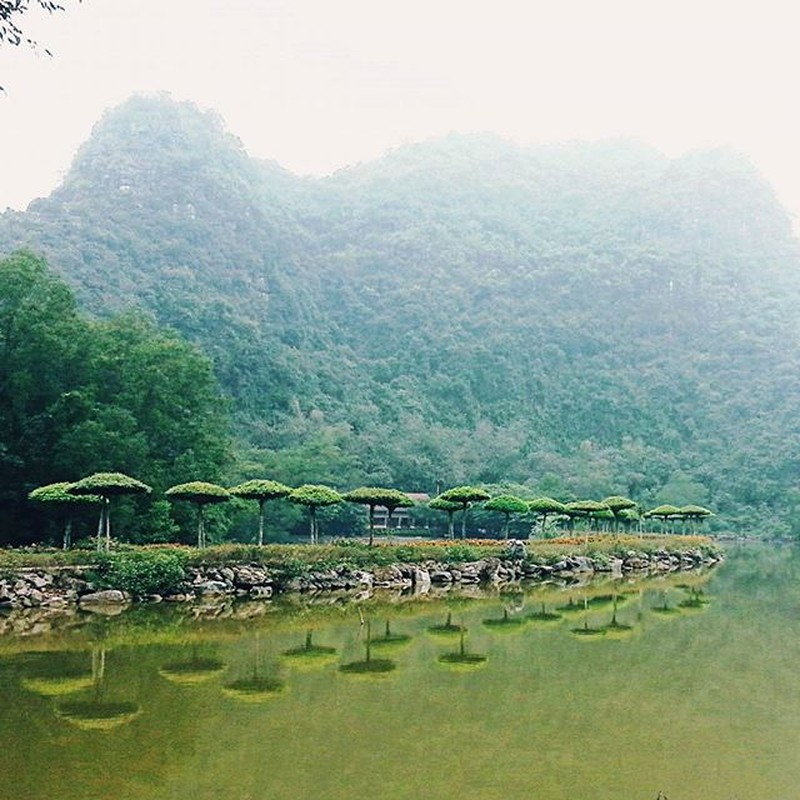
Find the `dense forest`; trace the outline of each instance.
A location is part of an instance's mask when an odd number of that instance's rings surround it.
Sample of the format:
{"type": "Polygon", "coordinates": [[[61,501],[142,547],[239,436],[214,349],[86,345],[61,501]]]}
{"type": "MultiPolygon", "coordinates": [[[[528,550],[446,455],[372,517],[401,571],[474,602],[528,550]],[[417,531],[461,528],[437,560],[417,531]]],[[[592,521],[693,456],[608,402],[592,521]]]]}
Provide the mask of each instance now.
{"type": "MultiPolygon", "coordinates": [[[[13,257],[35,272],[44,293],[56,292],[60,310],[31,322],[46,358],[40,394],[52,383],[52,397],[29,398],[10,380],[11,362],[0,366],[0,457],[5,525],[0,534],[9,541],[22,487],[79,477],[96,468],[129,470],[163,488],[169,481],[271,478],[293,485],[324,482],[344,489],[363,484],[430,492],[467,482],[501,485],[565,500],[625,494],[649,507],[661,502],[710,506],[720,526],[795,534],[800,441],[800,302],[800,253],[787,214],[746,159],[721,150],[669,158],[630,141],[523,148],[492,136],[453,136],[397,149],[381,159],[316,179],[297,177],[274,163],[253,160],[214,115],[162,96],[138,97],[107,113],[78,153],[61,187],[23,211],[0,215],[0,256],[25,248],[44,257],[61,281],[28,255],[13,257]],[[139,442],[150,349],[171,350],[178,365],[157,370],[164,395],[177,394],[184,409],[164,410],[165,441],[139,442]],[[77,410],[65,408],[57,443],[50,439],[51,403],[63,403],[57,375],[82,370],[88,385],[77,410]],[[199,424],[183,428],[176,419],[191,406],[199,424]],[[166,466],[141,470],[134,459],[166,466]]],[[[11,335],[0,318],[0,347],[9,352],[11,335]]],[[[0,315],[11,305],[2,286],[0,315]]]]}

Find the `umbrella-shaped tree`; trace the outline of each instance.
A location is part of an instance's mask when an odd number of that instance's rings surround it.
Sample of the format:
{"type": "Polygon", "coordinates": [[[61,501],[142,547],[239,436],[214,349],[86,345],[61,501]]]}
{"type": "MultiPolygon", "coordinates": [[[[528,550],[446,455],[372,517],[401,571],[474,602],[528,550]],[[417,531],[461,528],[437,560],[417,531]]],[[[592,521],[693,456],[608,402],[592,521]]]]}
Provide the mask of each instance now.
{"type": "Polygon", "coordinates": [[[77,506],[102,503],[101,497],[97,495],[81,495],[71,494],[68,490],[72,484],[68,482],[59,482],[39,487],[31,491],[28,496],[30,500],[51,504],[62,511],[64,525],[62,539],[62,549],[69,549],[71,544],[72,512],[77,506]]]}
{"type": "Polygon", "coordinates": [[[458,503],[462,511],[462,517],[461,538],[466,539],[466,514],[469,504],[473,502],[489,500],[490,496],[488,492],[478,487],[470,486],[458,486],[443,492],[440,496],[442,499],[458,503]]]}
{"type": "Polygon", "coordinates": [[[124,495],[147,494],[151,492],[151,487],[123,473],[111,472],[107,473],[95,473],[80,480],[70,485],[66,490],[71,494],[82,496],[95,496],[100,497],[102,501],[100,523],[98,527],[97,550],[103,549],[103,536],[105,536],[105,549],[109,550],[111,537],[110,514],[110,497],[124,495]]]}
{"type": "Polygon", "coordinates": [[[579,500],[565,504],[565,508],[564,512],[572,519],[577,518],[582,518],[597,519],[596,515],[601,512],[610,510],[605,504],[597,501],[589,500],[579,500]]]}
{"type": "Polygon", "coordinates": [[[205,527],[204,506],[224,502],[230,499],[230,493],[223,487],[215,484],[199,481],[194,481],[173,486],[165,491],[166,496],[174,500],[185,500],[196,504],[198,513],[197,547],[207,547],[207,541],[205,527]]]}
{"type": "Polygon", "coordinates": [[[564,504],[549,497],[540,497],[528,502],[528,507],[531,512],[537,514],[540,518],[540,534],[544,535],[547,517],[553,515],[565,514],[565,508],[564,504]]]}
{"type": "Polygon", "coordinates": [[[265,509],[266,503],[270,500],[286,496],[292,491],[291,487],[278,482],[266,479],[252,479],[229,489],[231,495],[245,499],[258,501],[259,505],[258,545],[264,545],[265,509]]]}
{"type": "Polygon", "coordinates": [[[661,519],[662,525],[666,525],[667,520],[681,517],[681,509],[673,505],[667,504],[662,504],[644,513],[645,517],[661,519]]]}
{"type": "Polygon", "coordinates": [[[390,519],[396,509],[412,507],[415,503],[408,495],[401,491],[389,488],[361,487],[348,492],[342,496],[345,501],[368,506],[369,514],[369,545],[373,546],[374,518],[375,507],[381,506],[386,508],[390,519]]]}
{"type": "Polygon", "coordinates": [[[501,512],[504,516],[504,523],[502,531],[503,538],[507,540],[511,514],[526,514],[528,510],[527,502],[514,495],[508,494],[502,494],[484,502],[483,506],[486,510],[501,512]]]}
{"type": "Polygon", "coordinates": [[[693,530],[696,522],[700,521],[714,515],[710,509],[696,505],[687,505],[681,507],[679,510],[684,519],[689,520],[693,530]]]}
{"type": "Polygon", "coordinates": [[[431,499],[428,503],[428,507],[437,510],[445,511],[448,515],[448,527],[447,538],[454,539],[454,528],[453,517],[455,512],[461,509],[461,504],[456,502],[443,499],[441,495],[431,499]]]}
{"type": "Polygon", "coordinates": [[[334,505],[342,502],[343,498],[339,492],[325,485],[305,484],[291,491],[287,497],[291,502],[308,507],[310,518],[310,543],[315,545],[318,541],[318,522],[316,518],[316,510],[320,507],[334,505]]]}
{"type": "Polygon", "coordinates": [[[613,515],[614,519],[614,529],[618,531],[618,525],[619,521],[622,517],[621,512],[625,510],[633,509],[637,507],[637,503],[629,498],[621,496],[610,496],[603,499],[603,503],[609,508],[613,515]]]}

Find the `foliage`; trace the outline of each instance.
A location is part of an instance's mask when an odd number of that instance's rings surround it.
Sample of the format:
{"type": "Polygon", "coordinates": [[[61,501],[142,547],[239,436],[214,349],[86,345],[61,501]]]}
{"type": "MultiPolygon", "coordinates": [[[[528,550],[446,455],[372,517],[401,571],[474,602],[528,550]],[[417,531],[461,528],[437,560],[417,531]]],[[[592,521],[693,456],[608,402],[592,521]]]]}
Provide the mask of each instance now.
{"type": "Polygon", "coordinates": [[[342,496],[335,490],[327,486],[306,484],[291,491],[288,496],[290,502],[311,507],[318,507],[336,504],[342,501],[342,496]]]}
{"type": "Polygon", "coordinates": [[[152,491],[151,487],[134,478],[121,473],[95,473],[70,484],[67,490],[70,494],[81,496],[98,496],[104,498],[129,494],[148,494],[152,491]]]}
{"type": "MultiPolygon", "coordinates": [[[[64,10],[64,5],[53,0],[25,0],[0,0],[0,45],[5,44],[17,46],[23,43],[35,48],[38,44],[26,35],[20,26],[21,22],[19,18],[29,10],[31,6],[38,7],[49,13],[64,10]]],[[[44,51],[49,54],[49,50],[44,51]]]]}
{"type": "Polygon", "coordinates": [[[231,495],[245,499],[262,501],[286,496],[293,490],[289,487],[279,482],[266,479],[251,479],[228,490],[231,495]]]}
{"type": "Polygon", "coordinates": [[[199,481],[190,482],[176,485],[169,488],[164,492],[166,496],[172,498],[182,500],[186,500],[200,505],[224,502],[230,499],[231,493],[223,487],[215,484],[199,481]]]}
{"type": "Polygon", "coordinates": [[[405,493],[395,489],[371,487],[360,487],[344,494],[343,499],[347,502],[369,506],[369,544],[373,545],[374,512],[376,507],[381,506],[386,508],[390,516],[398,508],[408,508],[414,506],[414,501],[405,493]]]}
{"type": "MultiPolygon", "coordinates": [[[[111,469],[138,476],[158,491],[193,474],[216,476],[227,460],[228,437],[209,361],[191,346],[134,314],[94,323],[78,314],[71,290],[49,270],[43,260],[23,251],[0,261],[0,487],[0,542],[22,544],[37,536],[39,515],[26,498],[33,488],[111,469]]],[[[120,498],[115,507],[116,527],[134,542],[163,538],[162,517],[150,513],[150,505],[135,498],[120,498]]],[[[90,534],[88,524],[77,531],[81,537],[90,534]]]]}
{"type": "Polygon", "coordinates": [[[102,502],[102,498],[96,494],[79,494],[68,491],[74,484],[67,482],[58,482],[36,488],[29,493],[28,498],[33,501],[73,504],[96,504],[102,502]]]}
{"type": "Polygon", "coordinates": [[[161,593],[174,588],[182,582],[185,576],[186,557],[182,550],[173,548],[167,549],[146,549],[98,555],[95,570],[101,585],[120,589],[138,597],[161,593]]]}
{"type": "MultiPolygon", "coordinates": [[[[0,335],[0,486],[13,488],[0,517],[0,541],[27,540],[34,534],[21,501],[34,486],[112,467],[137,475],[158,489],[198,476],[220,482],[226,464],[206,398],[189,399],[213,372],[227,397],[242,460],[286,484],[382,485],[436,493],[438,486],[511,481],[526,488],[521,497],[550,496],[563,501],[620,494],[648,509],[664,502],[713,508],[718,530],[756,509],[763,524],[782,531],[800,525],[793,511],[800,432],[800,346],[795,331],[800,292],[800,257],[790,221],[769,187],[746,161],[725,151],[694,153],[673,159],[631,142],[523,148],[490,137],[458,136],[398,149],[384,158],[322,179],[300,179],[274,165],[253,161],[215,116],[163,97],[137,97],[105,115],[78,154],[61,187],[23,212],[0,215],[0,253],[26,245],[47,254],[77,292],[81,307],[102,320],[131,307],[178,332],[209,355],[202,368],[185,342],[176,349],[176,364],[189,352],[197,377],[170,391],[171,369],[157,370],[152,334],[128,323],[99,323],[89,338],[67,290],[53,276],[0,282],[0,297],[12,296],[19,327],[0,335]],[[158,416],[134,398],[151,384],[166,407],[158,416]],[[139,342],[130,373],[120,377],[129,339],[139,342]],[[14,403],[6,391],[6,370],[14,375],[14,403]],[[102,362],[111,381],[94,374],[102,362]]],[[[134,500],[120,509],[132,538],[146,538],[134,500]]]]}
{"type": "Polygon", "coordinates": [[[313,545],[318,542],[318,521],[316,517],[316,510],[321,507],[335,505],[343,501],[342,495],[332,488],[323,485],[305,484],[289,492],[287,497],[290,502],[308,507],[310,514],[310,541],[313,545]]]}

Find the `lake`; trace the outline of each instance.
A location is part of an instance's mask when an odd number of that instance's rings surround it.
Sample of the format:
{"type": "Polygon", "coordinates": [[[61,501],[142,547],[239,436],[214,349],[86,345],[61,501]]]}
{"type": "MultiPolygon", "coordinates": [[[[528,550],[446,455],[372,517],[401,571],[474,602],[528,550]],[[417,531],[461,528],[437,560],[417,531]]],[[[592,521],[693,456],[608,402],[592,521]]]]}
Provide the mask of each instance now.
{"type": "Polygon", "coordinates": [[[491,800],[654,800],[661,791],[671,800],[776,800],[800,795],[800,678],[800,555],[790,548],[736,546],[723,565],[709,572],[601,582],[584,587],[534,587],[473,597],[453,596],[306,603],[301,599],[232,606],[136,608],[112,618],[77,611],[40,624],[38,631],[0,639],[0,799],[275,800],[357,798],[491,800]]]}

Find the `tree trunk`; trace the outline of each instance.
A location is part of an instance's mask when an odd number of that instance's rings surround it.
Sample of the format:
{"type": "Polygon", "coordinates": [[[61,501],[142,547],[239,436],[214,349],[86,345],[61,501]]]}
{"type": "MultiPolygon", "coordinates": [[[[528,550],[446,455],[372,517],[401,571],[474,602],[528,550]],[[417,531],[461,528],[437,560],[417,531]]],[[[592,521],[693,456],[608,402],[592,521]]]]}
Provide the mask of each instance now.
{"type": "Polygon", "coordinates": [[[454,539],[454,511],[448,511],[448,533],[447,535],[450,540],[454,539]]]}
{"type": "Polygon", "coordinates": [[[197,545],[199,549],[205,547],[205,531],[203,509],[203,505],[198,503],[198,526],[197,545]]]}
{"type": "Polygon", "coordinates": [[[71,517],[68,517],[65,523],[65,526],[63,534],[62,547],[63,550],[68,550],[71,545],[71,537],[72,521],[71,517]]]}
{"type": "Polygon", "coordinates": [[[107,496],[105,499],[105,550],[106,552],[110,551],[111,532],[110,519],[110,500],[107,496]]]}
{"type": "Polygon", "coordinates": [[[369,505],[369,546],[372,547],[374,542],[373,538],[374,520],[374,513],[375,505],[369,505]]]}
{"type": "Polygon", "coordinates": [[[101,506],[96,535],[96,548],[99,553],[102,549],[102,538],[105,527],[105,498],[101,506]]]}
{"type": "Polygon", "coordinates": [[[509,526],[510,520],[510,513],[506,512],[505,515],[505,520],[503,528],[503,539],[506,540],[508,539],[509,526]]]}
{"type": "Polygon", "coordinates": [[[310,542],[312,545],[316,543],[317,536],[316,527],[315,506],[311,505],[313,506],[309,506],[310,512],[310,542]]]}
{"type": "Polygon", "coordinates": [[[466,516],[468,504],[465,503],[463,507],[462,513],[462,517],[461,536],[462,540],[466,538],[466,516]]]}
{"type": "Polygon", "coordinates": [[[262,546],[264,542],[265,507],[266,502],[263,498],[260,502],[259,515],[258,545],[262,546]]]}

